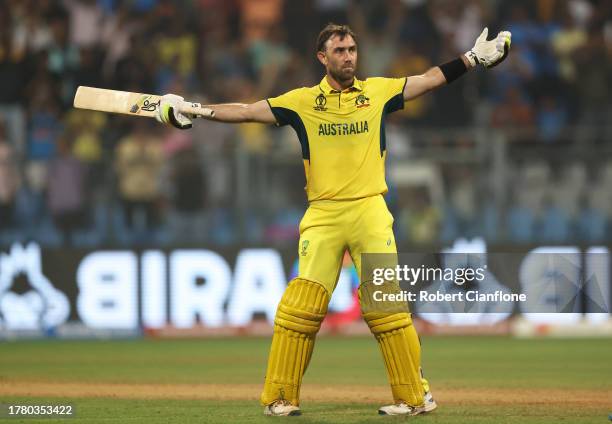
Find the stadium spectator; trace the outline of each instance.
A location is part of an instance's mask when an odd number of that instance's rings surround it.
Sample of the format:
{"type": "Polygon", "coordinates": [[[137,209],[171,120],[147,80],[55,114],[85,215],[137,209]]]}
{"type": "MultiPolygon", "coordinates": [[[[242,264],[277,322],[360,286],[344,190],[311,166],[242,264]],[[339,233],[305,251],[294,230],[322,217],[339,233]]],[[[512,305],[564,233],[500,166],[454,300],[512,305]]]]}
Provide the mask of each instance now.
{"type": "Polygon", "coordinates": [[[28,159],[36,161],[47,162],[54,156],[56,147],[56,141],[64,126],[58,105],[53,97],[52,87],[40,84],[35,91],[30,101],[28,136],[28,159]]]}
{"type": "Polygon", "coordinates": [[[65,114],[65,120],[69,132],[73,134],[72,149],[75,157],[83,164],[86,169],[87,175],[87,184],[88,190],[95,189],[102,181],[105,173],[104,152],[104,142],[102,133],[104,128],[107,124],[108,119],[107,114],[75,109],[65,114]]]}
{"type": "Polygon", "coordinates": [[[498,103],[492,113],[492,124],[497,127],[509,129],[531,128],[535,120],[533,106],[521,94],[518,89],[509,87],[505,93],[504,101],[498,103]]]}
{"type": "Polygon", "coordinates": [[[168,16],[164,16],[161,23],[167,30],[159,36],[154,45],[157,65],[157,71],[155,76],[156,82],[155,91],[162,92],[173,88],[171,86],[176,79],[188,82],[191,87],[195,87],[197,50],[197,40],[192,30],[191,23],[187,18],[178,11],[179,7],[175,5],[169,9],[168,16]]]}
{"type": "Polygon", "coordinates": [[[62,4],[67,10],[70,16],[69,22],[70,24],[70,42],[75,45],[82,48],[87,48],[92,47],[99,42],[103,20],[103,9],[98,5],[96,0],[62,0],[62,4]]]}
{"type": "Polygon", "coordinates": [[[602,27],[592,27],[589,32],[587,43],[576,54],[576,64],[580,72],[580,83],[576,84],[581,108],[580,124],[595,128],[601,128],[605,126],[608,120],[610,108],[609,91],[611,86],[610,77],[612,69],[612,56],[606,44],[602,27]]]}
{"type": "Polygon", "coordinates": [[[149,240],[158,223],[160,213],[158,207],[161,197],[161,175],[163,156],[161,141],[147,128],[146,123],[139,121],[133,131],[120,140],[116,150],[115,159],[115,166],[117,173],[118,192],[121,203],[125,225],[126,229],[137,239],[149,240]]]}
{"type": "Polygon", "coordinates": [[[567,123],[567,114],[564,108],[559,103],[555,96],[545,95],[539,99],[540,106],[537,110],[537,114],[536,121],[540,139],[544,142],[551,142],[558,141],[561,137],[567,123]]]}
{"type": "Polygon", "coordinates": [[[13,148],[6,138],[6,133],[4,123],[0,119],[0,231],[14,226],[13,217],[17,192],[20,184],[20,180],[17,168],[17,162],[15,153],[13,148]]]}
{"type": "Polygon", "coordinates": [[[266,38],[271,28],[276,27],[281,20],[284,0],[239,0],[241,23],[241,28],[244,39],[247,44],[266,38]]]}
{"type": "Polygon", "coordinates": [[[72,245],[74,232],[83,227],[87,217],[87,203],[85,188],[86,171],[82,164],[73,154],[69,140],[63,135],[57,140],[57,156],[50,162],[47,176],[48,180],[47,195],[48,207],[55,225],[62,235],[62,240],[65,245],[72,245]]]}
{"type": "Polygon", "coordinates": [[[103,74],[105,78],[110,79],[116,71],[117,64],[131,53],[133,35],[138,32],[142,25],[138,22],[130,19],[130,12],[127,5],[123,4],[118,9],[116,13],[107,15],[104,21],[101,32],[102,47],[106,53],[103,66],[103,74]]]}
{"type": "Polygon", "coordinates": [[[400,194],[400,200],[401,212],[399,216],[400,226],[407,237],[407,239],[410,243],[429,245],[434,244],[439,240],[440,234],[441,214],[439,210],[432,204],[429,193],[424,187],[420,187],[408,192],[404,192],[400,194]]]}
{"type": "Polygon", "coordinates": [[[5,123],[8,139],[18,150],[23,151],[25,147],[25,113],[22,106],[25,87],[27,83],[27,59],[24,55],[24,51],[16,49],[11,30],[11,18],[8,10],[0,5],[0,117],[5,123]]]}
{"type": "Polygon", "coordinates": [[[205,191],[207,187],[201,162],[197,152],[191,144],[174,153],[169,160],[169,181],[171,185],[170,198],[172,207],[169,213],[170,241],[176,244],[193,244],[206,241],[210,238],[209,233],[208,217],[205,211],[207,206],[206,200],[207,196],[205,191]]]}
{"type": "MultiPolygon", "coordinates": [[[[72,79],[74,74],[78,69],[80,65],[80,51],[77,45],[71,42],[69,36],[69,22],[63,17],[57,17],[52,20],[51,25],[53,39],[48,51],[46,52],[48,69],[57,79],[62,81],[66,90],[74,90],[72,79]]],[[[66,98],[72,96],[72,91],[66,94],[66,98]]]]}
{"type": "Polygon", "coordinates": [[[570,13],[569,8],[564,8],[561,28],[551,37],[551,45],[559,61],[559,66],[560,76],[567,82],[571,83],[575,82],[578,75],[575,59],[576,53],[587,43],[588,39],[587,33],[583,27],[579,26],[576,17],[570,13]]]}
{"type": "MultiPolygon", "coordinates": [[[[433,65],[427,56],[418,51],[411,43],[404,43],[399,48],[400,54],[394,56],[388,68],[391,75],[417,75],[423,73],[433,65]]],[[[416,99],[412,102],[410,108],[400,112],[400,116],[410,121],[413,125],[426,120],[431,107],[432,99],[426,96],[416,99]]]]}

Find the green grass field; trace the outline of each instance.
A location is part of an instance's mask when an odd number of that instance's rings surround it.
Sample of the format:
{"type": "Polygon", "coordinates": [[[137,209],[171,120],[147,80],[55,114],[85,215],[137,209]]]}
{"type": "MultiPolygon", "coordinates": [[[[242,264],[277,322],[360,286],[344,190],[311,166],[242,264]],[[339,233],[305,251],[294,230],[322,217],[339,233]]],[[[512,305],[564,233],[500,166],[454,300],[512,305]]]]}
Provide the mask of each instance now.
{"type": "MultiPolygon", "coordinates": [[[[275,418],[264,417],[257,401],[264,375],[269,340],[263,338],[181,340],[71,341],[37,341],[0,343],[0,403],[47,404],[72,403],[76,408],[76,419],[12,420],[6,422],[83,423],[268,423],[272,420],[294,421],[298,423],[361,423],[406,421],[405,417],[378,417],[375,409],[390,396],[377,344],[370,338],[321,337],[318,341],[312,362],[304,381],[301,417],[275,418]]],[[[431,414],[408,419],[419,423],[605,423],[612,412],[612,339],[518,340],[502,337],[428,337],[423,340],[423,363],[440,408],[431,414]]]]}

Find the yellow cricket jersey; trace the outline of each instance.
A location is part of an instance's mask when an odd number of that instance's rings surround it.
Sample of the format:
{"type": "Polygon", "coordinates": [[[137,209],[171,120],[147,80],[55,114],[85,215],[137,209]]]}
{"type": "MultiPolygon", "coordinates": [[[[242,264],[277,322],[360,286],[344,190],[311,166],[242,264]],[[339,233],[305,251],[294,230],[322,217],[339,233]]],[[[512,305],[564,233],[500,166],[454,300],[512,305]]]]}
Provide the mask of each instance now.
{"type": "Polygon", "coordinates": [[[332,88],[324,77],[319,85],[292,90],[280,96],[267,100],[279,126],[292,125],[301,144],[307,183],[306,190],[309,201],[329,199],[338,200],[358,199],[387,192],[384,163],[386,155],[385,128],[385,115],[404,108],[403,92],[407,78],[369,78],[362,81],[355,78],[352,86],[340,92],[332,88]]]}

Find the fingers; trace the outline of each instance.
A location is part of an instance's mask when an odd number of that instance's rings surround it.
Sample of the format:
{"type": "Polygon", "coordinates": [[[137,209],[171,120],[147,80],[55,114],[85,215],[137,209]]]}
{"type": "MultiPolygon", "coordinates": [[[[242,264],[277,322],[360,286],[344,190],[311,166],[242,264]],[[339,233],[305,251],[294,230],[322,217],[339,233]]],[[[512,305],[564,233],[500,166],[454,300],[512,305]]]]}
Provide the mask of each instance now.
{"type": "Polygon", "coordinates": [[[178,108],[176,109],[173,107],[169,107],[169,112],[168,116],[170,124],[175,127],[183,130],[192,128],[192,121],[186,116],[177,112],[178,108]]]}
{"type": "Polygon", "coordinates": [[[166,94],[161,97],[162,102],[163,101],[170,102],[180,102],[184,100],[185,99],[181,96],[173,94],[166,94]]]}
{"type": "Polygon", "coordinates": [[[506,49],[504,48],[509,48],[511,43],[511,33],[508,31],[503,31],[498,34],[498,35],[496,39],[496,47],[497,51],[502,52],[506,49]]]}
{"type": "Polygon", "coordinates": [[[495,40],[495,47],[496,53],[493,55],[494,57],[488,65],[485,65],[486,68],[492,68],[498,65],[505,60],[508,55],[509,50],[511,42],[511,33],[508,31],[503,31],[498,34],[495,40]]]}
{"type": "Polygon", "coordinates": [[[511,44],[511,32],[509,31],[503,31],[502,33],[505,39],[505,41],[508,46],[508,48],[511,44]]]}
{"type": "Polygon", "coordinates": [[[482,42],[487,40],[488,34],[488,27],[485,27],[482,32],[479,36],[476,41],[478,42],[482,42]]]}
{"type": "Polygon", "coordinates": [[[180,96],[173,94],[166,94],[160,98],[160,109],[164,108],[165,107],[171,107],[175,109],[176,110],[178,110],[180,106],[183,102],[184,98],[180,96]]]}

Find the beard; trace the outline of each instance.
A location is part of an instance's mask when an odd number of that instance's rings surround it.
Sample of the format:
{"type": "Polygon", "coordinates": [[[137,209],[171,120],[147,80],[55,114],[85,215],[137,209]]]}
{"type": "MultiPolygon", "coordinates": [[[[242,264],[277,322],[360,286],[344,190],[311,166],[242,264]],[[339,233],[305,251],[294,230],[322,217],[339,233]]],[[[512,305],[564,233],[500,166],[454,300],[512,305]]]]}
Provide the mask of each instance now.
{"type": "Polygon", "coordinates": [[[340,83],[343,83],[352,81],[355,75],[355,68],[353,64],[353,67],[347,68],[346,67],[335,69],[330,69],[329,71],[331,75],[334,79],[340,83]]]}

